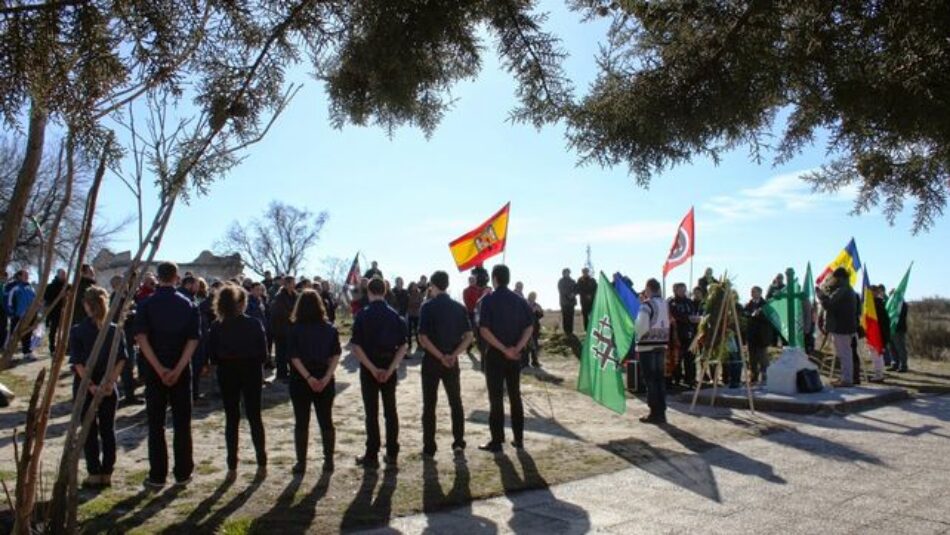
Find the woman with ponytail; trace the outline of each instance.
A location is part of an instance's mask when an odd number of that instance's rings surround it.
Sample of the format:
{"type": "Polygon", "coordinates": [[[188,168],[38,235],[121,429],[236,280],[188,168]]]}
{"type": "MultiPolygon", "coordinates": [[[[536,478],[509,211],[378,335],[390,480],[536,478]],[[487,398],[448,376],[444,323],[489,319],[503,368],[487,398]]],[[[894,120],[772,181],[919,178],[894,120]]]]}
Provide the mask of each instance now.
{"type": "Polygon", "coordinates": [[[84,449],[88,475],[82,485],[92,487],[106,487],[111,485],[111,477],[116,459],[115,416],[118,398],[117,380],[127,360],[124,333],[116,328],[115,324],[107,321],[109,297],[107,290],[97,286],[90,286],[79,298],[86,316],[83,320],[72,327],[69,342],[69,362],[74,372],[73,395],[75,400],[82,380],[89,373],[88,391],[84,401],[83,414],[87,411],[97,391],[102,389],[103,395],[85,442],[84,449]],[[109,329],[92,370],[87,365],[96,340],[101,329],[109,329]],[[112,372],[107,376],[109,356],[114,336],[119,336],[119,344],[112,372]]]}
{"type": "Polygon", "coordinates": [[[249,424],[257,460],[259,478],[266,475],[267,458],[265,448],[265,435],[261,413],[263,376],[263,365],[267,355],[266,339],[263,326],[259,321],[246,315],[247,292],[238,285],[229,283],[222,286],[213,297],[215,322],[211,324],[208,340],[208,355],[212,364],[217,366],[217,375],[225,413],[225,432],[227,456],[228,478],[233,479],[236,475],[240,407],[243,400],[245,414],[249,424]]]}

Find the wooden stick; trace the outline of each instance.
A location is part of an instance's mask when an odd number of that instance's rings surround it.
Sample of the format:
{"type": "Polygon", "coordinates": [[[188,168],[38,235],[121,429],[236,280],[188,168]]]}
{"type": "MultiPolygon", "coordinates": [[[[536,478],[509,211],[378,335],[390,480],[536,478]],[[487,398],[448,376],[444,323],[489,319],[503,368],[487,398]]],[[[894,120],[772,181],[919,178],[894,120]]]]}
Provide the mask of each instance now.
{"type": "MultiPolygon", "coordinates": [[[[749,366],[750,360],[750,356],[747,351],[743,351],[743,340],[741,332],[741,326],[734,302],[730,308],[735,322],[736,334],[740,356],[742,360],[746,379],[747,395],[749,403],[750,412],[755,413],[754,402],[754,398],[751,386],[751,371],[749,366]]],[[[730,300],[734,298],[730,292],[730,300]]]]}

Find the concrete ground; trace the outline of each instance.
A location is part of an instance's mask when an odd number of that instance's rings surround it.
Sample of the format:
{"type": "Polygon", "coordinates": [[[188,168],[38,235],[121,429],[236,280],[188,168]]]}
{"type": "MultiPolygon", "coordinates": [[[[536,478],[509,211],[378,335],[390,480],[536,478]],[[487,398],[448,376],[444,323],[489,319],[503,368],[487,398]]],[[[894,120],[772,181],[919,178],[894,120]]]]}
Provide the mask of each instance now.
{"type": "MultiPolygon", "coordinates": [[[[713,533],[950,533],[950,397],[930,395],[849,416],[781,416],[791,427],[755,438],[706,449],[694,447],[693,455],[671,455],[606,475],[475,502],[459,508],[393,519],[388,526],[372,533],[588,533],[681,533],[703,531],[713,533]]],[[[706,418],[721,418],[728,411],[704,409],[706,418]]],[[[681,432],[673,425],[663,430],[675,439],[681,432]]],[[[513,463],[530,462],[530,458],[509,454],[513,463]]]]}

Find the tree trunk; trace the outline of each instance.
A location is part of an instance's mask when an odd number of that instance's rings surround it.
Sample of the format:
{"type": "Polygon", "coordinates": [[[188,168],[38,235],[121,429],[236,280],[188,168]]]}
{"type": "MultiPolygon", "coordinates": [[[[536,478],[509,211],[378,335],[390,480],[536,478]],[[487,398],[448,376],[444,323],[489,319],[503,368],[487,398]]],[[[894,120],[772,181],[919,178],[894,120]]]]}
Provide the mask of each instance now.
{"type": "Polygon", "coordinates": [[[0,234],[0,266],[6,266],[10,262],[21,227],[29,199],[33,189],[42,159],[48,115],[46,110],[41,108],[34,99],[31,107],[28,128],[27,142],[22,164],[17,176],[17,180],[8,209],[4,217],[0,234]]]}

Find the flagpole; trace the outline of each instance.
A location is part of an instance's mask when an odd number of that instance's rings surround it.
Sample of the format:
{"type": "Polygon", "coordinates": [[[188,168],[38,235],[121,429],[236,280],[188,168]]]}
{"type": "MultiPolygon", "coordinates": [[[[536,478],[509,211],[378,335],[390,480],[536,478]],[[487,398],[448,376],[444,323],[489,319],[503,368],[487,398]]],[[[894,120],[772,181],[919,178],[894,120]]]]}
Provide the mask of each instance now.
{"type": "Polygon", "coordinates": [[[508,231],[510,222],[510,208],[511,202],[509,201],[506,205],[508,209],[507,212],[507,216],[505,222],[506,223],[505,230],[505,248],[503,251],[503,259],[502,263],[507,266],[506,257],[507,253],[508,231]]]}
{"type": "Polygon", "coordinates": [[[694,274],[693,270],[694,264],[693,259],[693,255],[691,255],[690,260],[690,274],[689,279],[687,284],[687,288],[690,289],[694,283],[694,278],[693,280],[694,274]]]}

